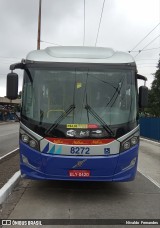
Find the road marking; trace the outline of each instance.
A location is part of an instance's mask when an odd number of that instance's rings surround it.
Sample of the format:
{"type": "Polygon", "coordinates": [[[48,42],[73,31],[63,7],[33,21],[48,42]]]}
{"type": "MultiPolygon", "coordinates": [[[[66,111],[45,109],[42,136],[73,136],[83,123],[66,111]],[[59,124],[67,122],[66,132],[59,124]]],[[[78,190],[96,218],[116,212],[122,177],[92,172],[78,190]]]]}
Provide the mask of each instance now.
{"type": "Polygon", "coordinates": [[[137,169],[139,173],[140,173],[149,180],[155,185],[159,188],[160,188],[160,184],[154,180],[149,176],[143,173],[141,170],[137,169]]]}
{"type": "Polygon", "coordinates": [[[19,148],[17,148],[11,151],[5,155],[1,157],[0,156],[0,160],[4,159],[5,158],[11,154],[17,151],[19,148]]]}
{"type": "Polygon", "coordinates": [[[17,171],[9,180],[0,190],[0,204],[2,204],[7,198],[11,193],[13,189],[19,180],[21,175],[20,172],[21,171],[17,171]]]}

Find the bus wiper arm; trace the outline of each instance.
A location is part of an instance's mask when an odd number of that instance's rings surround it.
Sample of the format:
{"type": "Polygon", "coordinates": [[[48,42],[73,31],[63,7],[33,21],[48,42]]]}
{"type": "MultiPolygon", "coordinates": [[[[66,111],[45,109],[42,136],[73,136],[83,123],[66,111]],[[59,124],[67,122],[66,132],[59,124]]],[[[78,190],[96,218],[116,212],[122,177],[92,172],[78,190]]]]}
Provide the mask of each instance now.
{"type": "Polygon", "coordinates": [[[65,113],[61,113],[63,114],[59,116],[57,120],[53,123],[53,125],[46,130],[45,133],[46,134],[50,133],[50,132],[58,126],[60,122],[62,122],[63,119],[65,119],[65,117],[69,115],[71,111],[73,111],[75,109],[75,105],[73,104],[71,105],[70,106],[66,111],[63,112],[65,113]]]}
{"type": "Polygon", "coordinates": [[[110,128],[103,120],[88,104],[85,106],[86,111],[87,110],[100,124],[101,122],[102,127],[108,132],[110,136],[114,137],[114,133],[113,132],[110,128]]]}

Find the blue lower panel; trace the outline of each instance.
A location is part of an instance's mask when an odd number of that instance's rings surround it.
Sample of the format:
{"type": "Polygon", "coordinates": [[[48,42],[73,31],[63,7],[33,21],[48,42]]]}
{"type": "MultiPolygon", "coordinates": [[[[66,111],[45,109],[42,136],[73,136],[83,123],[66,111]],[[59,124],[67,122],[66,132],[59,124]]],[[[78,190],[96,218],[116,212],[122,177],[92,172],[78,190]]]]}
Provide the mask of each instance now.
{"type": "Polygon", "coordinates": [[[97,156],[91,157],[81,156],[71,156],[51,155],[38,152],[32,149],[24,143],[20,142],[20,161],[21,173],[26,177],[32,179],[37,179],[60,180],[68,180],[91,181],[129,181],[134,179],[136,171],[138,151],[138,146],[136,146],[130,150],[126,152],[119,154],[111,156],[97,156]],[[86,178],[69,177],[69,170],[73,170],[71,169],[78,170],[90,170],[91,176],[86,178]],[[130,166],[131,161],[136,157],[136,163],[132,166],[130,166]],[[83,161],[83,165],[80,167],[76,167],[77,163],[83,161]]]}

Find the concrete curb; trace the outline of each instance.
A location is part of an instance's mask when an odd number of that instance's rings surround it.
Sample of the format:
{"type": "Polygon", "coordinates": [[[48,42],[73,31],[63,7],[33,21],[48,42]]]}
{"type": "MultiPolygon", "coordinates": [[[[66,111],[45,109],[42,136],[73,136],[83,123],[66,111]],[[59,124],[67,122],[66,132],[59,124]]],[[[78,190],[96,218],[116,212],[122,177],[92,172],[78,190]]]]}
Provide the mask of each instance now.
{"type": "Polygon", "coordinates": [[[141,142],[142,141],[146,141],[147,142],[155,145],[160,146],[160,142],[158,142],[144,138],[140,137],[141,142]]]}
{"type": "Polygon", "coordinates": [[[0,190],[0,204],[2,204],[7,198],[11,193],[16,184],[19,182],[21,175],[20,171],[17,171],[9,180],[0,190]]]}

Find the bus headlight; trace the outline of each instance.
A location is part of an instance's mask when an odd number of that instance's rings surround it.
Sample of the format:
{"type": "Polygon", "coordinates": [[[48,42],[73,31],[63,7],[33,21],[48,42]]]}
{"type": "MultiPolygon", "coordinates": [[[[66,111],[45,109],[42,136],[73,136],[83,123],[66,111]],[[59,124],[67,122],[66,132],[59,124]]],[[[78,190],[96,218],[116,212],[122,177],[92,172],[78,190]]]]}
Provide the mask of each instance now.
{"type": "Polygon", "coordinates": [[[34,149],[39,151],[39,141],[38,143],[37,139],[33,138],[30,134],[26,133],[25,131],[21,129],[20,132],[20,138],[22,141],[23,142],[29,146],[33,148],[34,148],[34,149]]]}
{"type": "Polygon", "coordinates": [[[35,140],[30,140],[29,144],[32,148],[36,148],[36,144],[37,144],[35,140]]]}
{"type": "Polygon", "coordinates": [[[131,143],[132,145],[136,145],[138,142],[138,137],[134,136],[135,137],[131,138],[131,143]]]}
{"type": "Polygon", "coordinates": [[[29,141],[29,136],[25,134],[22,134],[21,138],[24,143],[28,143],[29,141]]]}
{"type": "Polygon", "coordinates": [[[120,152],[121,152],[125,151],[138,144],[139,142],[139,136],[134,136],[136,135],[132,136],[128,139],[122,142],[121,143],[120,152]]]}
{"type": "Polygon", "coordinates": [[[124,150],[128,150],[131,146],[129,141],[128,141],[124,143],[123,146],[124,150]]]}

